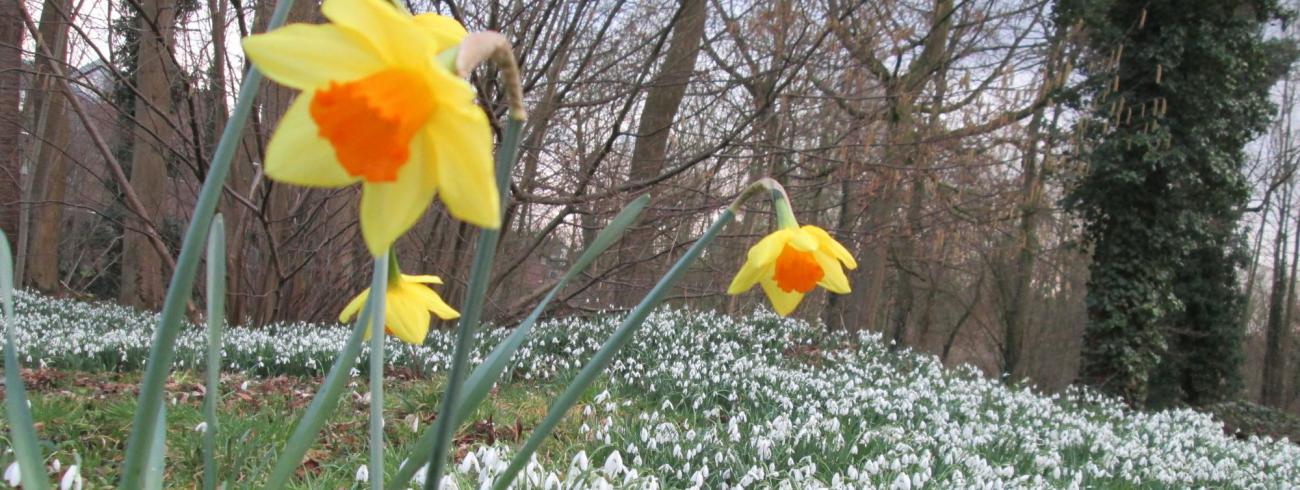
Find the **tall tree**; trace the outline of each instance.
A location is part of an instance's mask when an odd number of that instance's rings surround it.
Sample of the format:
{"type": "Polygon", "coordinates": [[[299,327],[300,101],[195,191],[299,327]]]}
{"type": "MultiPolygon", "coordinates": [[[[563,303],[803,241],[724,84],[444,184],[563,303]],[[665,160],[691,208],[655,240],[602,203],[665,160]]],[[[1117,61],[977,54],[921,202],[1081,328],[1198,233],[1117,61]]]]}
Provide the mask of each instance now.
{"type": "Polygon", "coordinates": [[[1066,21],[1082,19],[1090,34],[1089,46],[1094,62],[1086,71],[1092,81],[1083,88],[1092,102],[1086,171],[1066,200],[1084,221],[1084,237],[1093,247],[1081,380],[1133,403],[1147,402],[1151,372],[1163,360],[1177,379],[1194,386],[1197,400],[1212,399],[1235,384],[1242,326],[1230,314],[1239,298],[1235,267],[1223,266],[1233,260],[1237,220],[1248,196],[1242,170],[1243,146],[1263,129],[1272,112],[1267,90],[1288,67],[1294,52],[1264,38],[1263,25],[1282,13],[1272,0],[1123,2],[1111,0],[1082,0],[1060,4],[1066,21]],[[1170,346],[1184,351],[1168,356],[1170,346]]]}
{"type": "Polygon", "coordinates": [[[18,139],[21,132],[20,87],[22,68],[22,58],[23,30],[22,13],[17,2],[8,2],[0,8],[0,228],[6,235],[12,250],[17,250],[17,241],[19,237],[20,203],[22,192],[22,165],[18,139]]]}
{"type": "MultiPolygon", "coordinates": [[[[674,19],[672,35],[663,61],[651,82],[640,117],[628,175],[628,183],[633,184],[651,180],[663,172],[667,160],[669,137],[697,61],[705,31],[708,1],[704,0],[681,0],[680,8],[674,19]]],[[[651,209],[642,221],[643,225],[633,229],[628,235],[625,258],[633,263],[627,276],[643,282],[652,268],[649,263],[656,253],[655,243],[657,236],[655,213],[651,209]]],[[[627,290],[624,299],[627,304],[633,304],[645,292],[634,287],[627,290]]]]}
{"type": "Polygon", "coordinates": [[[58,88],[54,67],[66,65],[67,49],[67,36],[70,25],[68,18],[71,2],[67,0],[45,0],[39,26],[40,43],[47,47],[52,57],[43,56],[45,49],[37,49],[37,82],[30,101],[34,109],[31,113],[34,119],[31,123],[38,129],[33,154],[34,175],[31,183],[34,198],[42,203],[36,210],[34,222],[30,225],[31,233],[26,249],[27,268],[26,274],[31,285],[42,291],[53,291],[59,288],[60,266],[59,244],[62,240],[64,203],[70,163],[66,151],[69,138],[69,117],[66,112],[66,99],[58,88]]]}
{"type": "Polygon", "coordinates": [[[166,215],[167,154],[169,146],[166,142],[173,132],[168,121],[172,111],[171,78],[177,74],[170,55],[176,4],[175,0],[141,0],[137,17],[138,41],[136,60],[134,117],[137,123],[134,127],[129,184],[140,197],[150,215],[131,214],[126,221],[120,295],[121,302],[140,307],[155,308],[161,305],[164,292],[163,261],[151,245],[145,228],[161,229],[166,215]]]}

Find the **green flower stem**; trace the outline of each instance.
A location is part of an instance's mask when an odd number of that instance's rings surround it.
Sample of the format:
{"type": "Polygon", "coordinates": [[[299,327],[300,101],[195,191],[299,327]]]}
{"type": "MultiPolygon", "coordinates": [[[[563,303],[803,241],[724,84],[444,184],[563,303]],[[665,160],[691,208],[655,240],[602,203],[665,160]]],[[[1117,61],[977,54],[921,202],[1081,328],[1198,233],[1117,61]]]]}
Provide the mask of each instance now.
{"type": "Polygon", "coordinates": [[[43,462],[43,457],[37,442],[32,417],[17,355],[16,332],[17,327],[13,299],[13,259],[8,240],[4,233],[0,230],[0,299],[3,303],[6,341],[4,352],[6,416],[10,427],[10,440],[18,465],[23,488],[44,490],[49,486],[43,462]]]}
{"type": "Polygon", "coordinates": [[[146,474],[144,478],[144,490],[162,490],[164,482],[166,453],[166,421],[167,415],[166,404],[162,404],[156,423],[154,435],[154,440],[150,447],[150,452],[146,466],[146,474]]]}
{"type": "Polygon", "coordinates": [[[394,248],[390,248],[388,255],[388,283],[390,286],[395,285],[400,281],[402,276],[399,263],[398,263],[396,251],[394,248]]]}
{"type": "MultiPolygon", "coordinates": [[[[387,286],[400,278],[400,271],[395,271],[396,263],[391,253],[386,256],[389,260],[386,269],[386,274],[392,274],[384,283],[385,289],[372,289],[370,296],[383,298],[376,302],[377,307],[372,309],[369,324],[371,333],[369,367],[370,389],[369,451],[370,455],[369,468],[371,488],[375,490],[383,490],[384,457],[383,414],[384,399],[383,394],[384,350],[386,333],[385,324],[385,310],[383,306],[387,290],[387,286]]],[[[374,284],[381,284],[377,279],[374,284]]]]}
{"type": "Polygon", "coordinates": [[[206,277],[207,281],[207,328],[206,389],[203,408],[205,428],[203,435],[203,490],[214,490],[218,479],[215,453],[218,424],[216,409],[221,397],[219,380],[222,350],[222,332],[225,320],[226,262],[224,226],[222,215],[218,214],[214,217],[208,236],[207,263],[206,277]]]}
{"type": "Polygon", "coordinates": [[[629,314],[615,331],[592,357],[560,396],[555,399],[542,422],[537,426],[503,473],[499,475],[493,488],[500,490],[508,488],[518,474],[591,383],[604,372],[619,350],[629,342],[637,329],[702,252],[716,237],[724,227],[734,219],[734,211],[728,207],[714,222],[710,227],[687,251],[659,281],[648,294],[629,314]]]}
{"type": "MultiPolygon", "coordinates": [[[[468,367],[468,355],[474,347],[476,333],[480,325],[483,304],[500,233],[500,229],[494,230],[486,229],[481,232],[470,274],[469,286],[461,317],[458,323],[458,332],[450,371],[434,429],[434,444],[425,484],[425,490],[436,489],[445,469],[448,451],[452,437],[457,426],[455,414],[459,408],[462,386],[468,367]]],[[[511,116],[507,121],[502,141],[496,155],[495,170],[502,204],[500,208],[503,215],[506,208],[505,200],[509,187],[510,175],[517,157],[523,120],[511,116]]]]}
{"type": "MultiPolygon", "coordinates": [[[[120,488],[134,490],[142,487],[142,479],[164,397],[165,384],[174,360],[175,345],[187,303],[192,296],[193,284],[199,258],[203,251],[203,238],[208,232],[233,157],[243,135],[243,131],[263,76],[254,68],[250,68],[241,85],[238,102],[224,130],[198,197],[192,219],[186,232],[151,345],[149,358],[143,379],[130,434],[127,441],[120,488]]],[[[274,29],[283,24],[294,1],[285,0],[278,2],[266,29],[274,29]]]]}
{"type": "Polygon", "coordinates": [[[353,329],[321,386],[288,440],[263,488],[277,490],[283,488],[292,476],[321,429],[337,407],[339,398],[359,355],[363,336],[376,310],[383,312],[384,306],[387,266],[387,254],[375,260],[370,294],[355,322],[353,329]]]}
{"type": "MultiPolygon", "coordinates": [[[[603,252],[620,238],[623,233],[640,215],[649,201],[649,195],[642,195],[627,206],[598,234],[589,248],[583,252],[575,262],[508,337],[500,343],[468,377],[464,384],[465,388],[453,423],[458,426],[465,422],[487,396],[510,362],[513,355],[526,341],[533,326],[552,301],[569,282],[588,267],[603,252]]],[[[409,457],[400,467],[390,484],[392,488],[403,488],[424,461],[428,461],[433,453],[436,431],[426,430],[416,444],[409,457]]]]}
{"type": "Polygon", "coordinates": [[[775,188],[771,189],[772,206],[775,211],[779,228],[786,229],[798,228],[799,226],[793,211],[788,197],[784,189],[777,183],[775,188]]]}
{"type": "Polygon", "coordinates": [[[797,228],[798,224],[793,212],[788,196],[783,186],[774,179],[766,177],[753,182],[738,195],[728,207],[733,213],[739,214],[742,206],[746,201],[765,191],[769,192],[778,223],[779,228],[797,228]]]}

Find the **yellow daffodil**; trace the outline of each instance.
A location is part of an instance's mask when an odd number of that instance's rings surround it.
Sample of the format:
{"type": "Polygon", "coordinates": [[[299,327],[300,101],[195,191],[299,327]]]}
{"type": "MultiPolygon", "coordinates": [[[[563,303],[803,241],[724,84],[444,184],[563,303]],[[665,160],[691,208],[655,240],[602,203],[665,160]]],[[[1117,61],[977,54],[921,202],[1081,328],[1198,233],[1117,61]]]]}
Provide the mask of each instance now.
{"type": "MultiPolygon", "coordinates": [[[[428,275],[400,275],[398,280],[389,282],[385,299],[385,332],[411,344],[419,345],[423,343],[430,327],[431,313],[444,320],[459,318],[459,314],[426,284],[443,284],[439,277],[428,275]]],[[[347,324],[358,314],[368,297],[371,289],[367,288],[347,305],[340,314],[339,321],[347,324]]],[[[370,331],[367,327],[365,338],[369,339],[370,331]]]]}
{"type": "Polygon", "coordinates": [[[245,53],[268,78],[301,92],[283,117],[265,152],[265,175],[277,181],[311,187],[339,187],[361,182],[364,187],[360,207],[361,232],[372,255],[379,256],[420,218],[437,192],[453,216],[486,229],[499,227],[499,199],[491,158],[492,135],[486,115],[474,102],[475,89],[434,59],[442,52],[457,45],[467,32],[451,18],[432,14],[410,16],[384,0],[325,0],[320,10],[332,23],[319,25],[292,24],[265,34],[250,36],[243,41],[245,53]]]}
{"type": "Polygon", "coordinates": [[[765,237],[749,249],[746,261],[729,286],[728,294],[740,294],[750,289],[755,283],[760,284],[778,314],[785,316],[794,310],[805,295],[819,285],[834,293],[845,294],[850,292],[850,284],[842,268],[855,269],[858,265],[846,248],[833,239],[825,230],[812,225],[784,227],[765,237]]]}

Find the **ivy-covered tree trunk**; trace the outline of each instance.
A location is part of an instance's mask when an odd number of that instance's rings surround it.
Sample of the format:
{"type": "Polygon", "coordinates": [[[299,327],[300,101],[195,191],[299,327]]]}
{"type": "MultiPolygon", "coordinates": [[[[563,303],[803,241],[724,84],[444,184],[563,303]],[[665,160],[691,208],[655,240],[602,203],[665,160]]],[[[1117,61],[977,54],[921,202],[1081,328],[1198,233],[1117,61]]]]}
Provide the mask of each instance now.
{"type": "Polygon", "coordinates": [[[1168,375],[1184,388],[1176,398],[1196,402],[1222,397],[1236,386],[1242,324],[1234,320],[1240,300],[1235,264],[1238,220],[1248,194],[1242,171],[1243,146],[1263,129],[1271,114],[1268,90],[1294,58],[1290,46],[1264,40],[1263,25],[1281,14],[1274,1],[1149,1],[1081,0],[1060,4],[1061,22],[1081,20],[1088,29],[1092,63],[1085,71],[1092,83],[1083,88],[1092,107],[1085,145],[1088,168],[1066,201],[1085,223],[1084,237],[1093,247],[1081,380],[1135,404],[1148,401],[1149,376],[1162,360],[1168,375]]]}

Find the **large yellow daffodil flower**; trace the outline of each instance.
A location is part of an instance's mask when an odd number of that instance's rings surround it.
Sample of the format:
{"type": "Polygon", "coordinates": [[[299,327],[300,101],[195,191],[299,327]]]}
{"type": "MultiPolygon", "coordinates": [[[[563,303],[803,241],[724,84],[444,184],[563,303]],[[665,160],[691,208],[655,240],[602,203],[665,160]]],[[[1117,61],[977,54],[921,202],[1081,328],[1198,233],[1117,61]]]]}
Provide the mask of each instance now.
{"type": "Polygon", "coordinates": [[[360,214],[362,236],[373,255],[380,256],[419,219],[437,192],[453,216],[486,229],[500,226],[499,196],[491,159],[492,135],[486,115],[474,102],[475,90],[465,81],[434,60],[438,54],[458,44],[467,31],[451,18],[430,14],[410,16],[383,0],[325,0],[321,11],[332,23],[319,25],[291,24],[269,33],[247,37],[242,44],[247,55],[266,76],[283,85],[302,91],[283,117],[265,152],[265,174],[273,180],[310,187],[339,187],[361,182],[363,186],[360,214]]]}
{"type": "Polygon", "coordinates": [[[736,275],[728,288],[728,294],[736,295],[748,291],[754,284],[759,283],[779,315],[786,316],[794,310],[806,294],[819,285],[834,293],[845,294],[850,292],[850,284],[841,266],[851,270],[857,268],[857,263],[847,250],[824,230],[812,225],[786,227],[769,234],[749,249],[746,261],[736,275]]]}
{"type": "MultiPolygon", "coordinates": [[[[426,284],[442,284],[441,278],[429,275],[400,275],[398,280],[389,282],[385,298],[385,332],[411,344],[418,345],[423,344],[430,328],[431,313],[444,320],[459,319],[459,314],[426,284]]],[[[350,302],[340,313],[339,322],[348,323],[358,314],[368,297],[371,288],[367,288],[350,302]]],[[[369,340],[370,330],[368,326],[364,337],[369,340]]]]}

